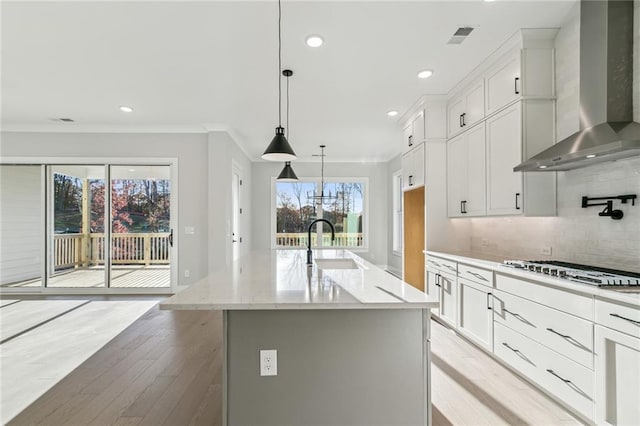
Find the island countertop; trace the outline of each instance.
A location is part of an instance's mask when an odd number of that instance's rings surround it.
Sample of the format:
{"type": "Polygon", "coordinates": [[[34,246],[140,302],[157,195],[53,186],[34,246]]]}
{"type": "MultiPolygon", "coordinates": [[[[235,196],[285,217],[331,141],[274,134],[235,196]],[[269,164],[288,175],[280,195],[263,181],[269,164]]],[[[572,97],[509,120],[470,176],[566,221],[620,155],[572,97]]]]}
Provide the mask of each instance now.
{"type": "Polygon", "coordinates": [[[294,309],[418,309],[435,308],[439,305],[436,300],[353,253],[346,250],[323,249],[313,251],[314,263],[312,267],[306,267],[306,250],[259,250],[251,252],[234,262],[227,268],[215,272],[161,303],[159,308],[167,310],[271,310],[294,309]],[[318,269],[314,259],[353,259],[358,269],[318,269]]]}

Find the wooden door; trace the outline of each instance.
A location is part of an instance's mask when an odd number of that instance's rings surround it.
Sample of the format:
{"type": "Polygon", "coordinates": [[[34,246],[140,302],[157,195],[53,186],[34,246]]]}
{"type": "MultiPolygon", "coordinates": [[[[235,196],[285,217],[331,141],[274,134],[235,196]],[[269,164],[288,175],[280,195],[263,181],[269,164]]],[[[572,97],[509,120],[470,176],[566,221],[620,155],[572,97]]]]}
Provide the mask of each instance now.
{"type": "Polygon", "coordinates": [[[424,261],[425,224],[424,211],[425,195],[423,186],[409,191],[404,192],[403,202],[404,204],[404,224],[403,228],[404,238],[404,248],[403,259],[404,263],[403,274],[403,280],[424,292],[424,272],[425,268],[424,261]]]}

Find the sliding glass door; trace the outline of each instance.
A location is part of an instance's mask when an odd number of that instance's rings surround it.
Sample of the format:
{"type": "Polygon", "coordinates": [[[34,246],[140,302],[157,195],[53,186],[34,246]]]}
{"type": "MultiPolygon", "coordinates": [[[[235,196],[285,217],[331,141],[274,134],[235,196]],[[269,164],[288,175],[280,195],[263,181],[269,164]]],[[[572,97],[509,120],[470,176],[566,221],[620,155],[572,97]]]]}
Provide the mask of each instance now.
{"type": "Polygon", "coordinates": [[[65,289],[118,289],[170,288],[173,238],[171,209],[172,203],[171,165],[56,164],[52,165],[0,165],[0,288],[65,289]]]}
{"type": "Polygon", "coordinates": [[[111,166],[111,242],[110,246],[111,260],[111,287],[170,287],[170,256],[173,239],[170,210],[171,204],[170,166],[151,166],[131,165],[131,166],[111,166]]]}
{"type": "Polygon", "coordinates": [[[106,171],[104,165],[57,165],[48,167],[49,207],[48,221],[49,237],[48,246],[49,257],[47,287],[56,288],[105,288],[107,281],[105,266],[105,215],[107,211],[108,202],[105,192],[105,179],[106,171]]]}

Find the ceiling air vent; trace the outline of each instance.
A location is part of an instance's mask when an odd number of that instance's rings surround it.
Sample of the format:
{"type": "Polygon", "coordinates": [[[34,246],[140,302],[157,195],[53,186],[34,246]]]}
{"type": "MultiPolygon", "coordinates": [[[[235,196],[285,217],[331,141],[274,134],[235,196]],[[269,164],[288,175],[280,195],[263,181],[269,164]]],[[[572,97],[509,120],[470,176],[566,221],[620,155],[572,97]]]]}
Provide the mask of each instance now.
{"type": "Polygon", "coordinates": [[[74,122],[74,120],[70,118],[52,118],[49,120],[53,121],[58,122],[74,122]]]}
{"type": "Polygon", "coordinates": [[[470,34],[473,30],[475,28],[467,26],[465,27],[461,27],[456,30],[452,37],[448,42],[447,44],[461,44],[470,34]]]}

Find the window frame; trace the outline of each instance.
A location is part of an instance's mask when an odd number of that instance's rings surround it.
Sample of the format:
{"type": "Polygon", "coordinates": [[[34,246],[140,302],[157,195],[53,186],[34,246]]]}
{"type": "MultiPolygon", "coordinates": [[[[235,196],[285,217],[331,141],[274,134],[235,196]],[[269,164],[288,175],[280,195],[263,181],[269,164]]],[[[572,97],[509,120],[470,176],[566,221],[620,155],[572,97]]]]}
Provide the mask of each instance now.
{"type": "MultiPolygon", "coordinates": [[[[363,196],[363,221],[362,225],[363,233],[363,245],[358,247],[338,246],[329,246],[311,247],[315,250],[320,249],[346,249],[355,252],[364,252],[369,250],[369,177],[324,177],[324,183],[338,183],[349,182],[360,183],[364,185],[363,196]]],[[[277,206],[276,197],[276,185],[278,182],[276,176],[271,176],[270,206],[270,243],[271,249],[286,250],[300,250],[300,247],[294,247],[280,246],[276,245],[276,239],[277,219],[276,210],[277,206]]],[[[321,177],[310,177],[304,176],[298,178],[298,182],[305,183],[316,183],[318,188],[321,182],[321,177]]]]}

